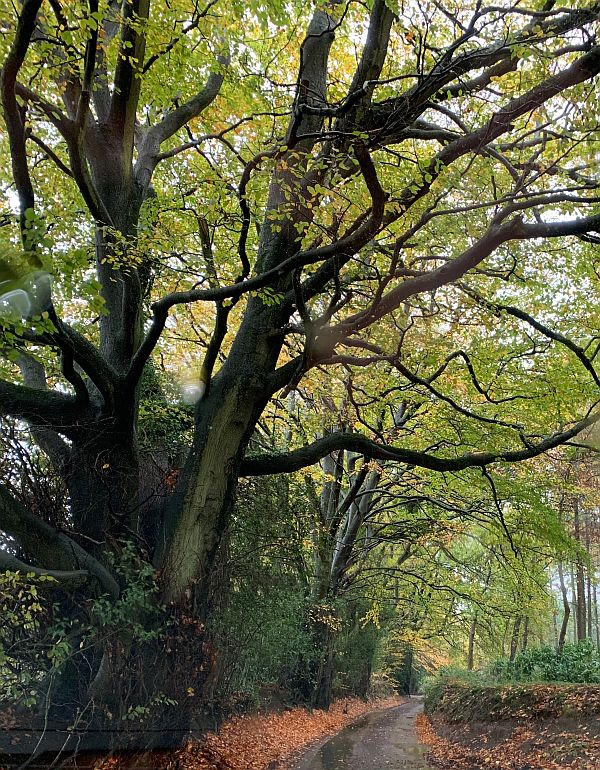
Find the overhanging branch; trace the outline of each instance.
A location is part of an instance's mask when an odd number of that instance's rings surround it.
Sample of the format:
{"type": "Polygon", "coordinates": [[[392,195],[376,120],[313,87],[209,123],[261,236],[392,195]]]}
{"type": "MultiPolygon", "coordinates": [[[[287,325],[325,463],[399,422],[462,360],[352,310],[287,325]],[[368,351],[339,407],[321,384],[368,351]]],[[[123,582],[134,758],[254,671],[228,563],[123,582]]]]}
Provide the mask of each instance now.
{"type": "Polygon", "coordinates": [[[500,462],[520,462],[540,455],[567,442],[584,430],[600,421],[600,414],[595,414],[576,423],[570,429],[555,433],[536,443],[530,443],[525,448],[516,450],[492,451],[470,453],[457,457],[441,457],[423,452],[381,444],[373,441],[359,434],[349,433],[336,433],[330,434],[306,446],[284,454],[274,453],[247,457],[242,464],[241,476],[255,476],[294,472],[314,464],[333,451],[344,450],[356,452],[367,458],[379,460],[388,460],[440,472],[458,471],[473,467],[483,467],[500,462]]]}

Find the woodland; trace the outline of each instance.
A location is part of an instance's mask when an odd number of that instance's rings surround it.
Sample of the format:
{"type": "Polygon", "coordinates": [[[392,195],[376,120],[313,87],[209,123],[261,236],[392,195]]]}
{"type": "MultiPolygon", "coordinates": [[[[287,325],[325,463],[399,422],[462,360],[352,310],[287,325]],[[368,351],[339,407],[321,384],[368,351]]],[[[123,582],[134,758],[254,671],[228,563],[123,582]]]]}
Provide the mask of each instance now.
{"type": "Polygon", "coordinates": [[[598,422],[600,418],[600,207],[600,46],[597,41],[600,2],[387,0],[306,2],[265,0],[0,0],[0,188],[0,728],[32,723],[140,737],[149,744],[165,747],[237,710],[305,705],[327,709],[335,698],[415,691],[422,675],[455,665],[494,679],[600,683],[598,422]]]}

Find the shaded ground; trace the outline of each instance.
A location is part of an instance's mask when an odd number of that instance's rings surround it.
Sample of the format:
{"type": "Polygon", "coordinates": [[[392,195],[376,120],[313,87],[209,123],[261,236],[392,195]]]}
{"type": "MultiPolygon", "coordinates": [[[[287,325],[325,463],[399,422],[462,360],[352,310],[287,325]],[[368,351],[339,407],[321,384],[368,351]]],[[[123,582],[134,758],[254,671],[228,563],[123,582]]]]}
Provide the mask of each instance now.
{"type": "Polygon", "coordinates": [[[436,717],[430,719],[422,715],[418,719],[418,734],[429,746],[428,758],[432,766],[444,770],[488,770],[491,766],[495,770],[600,770],[600,719],[596,715],[580,715],[556,718],[511,719],[495,722],[452,723],[436,717]]]}
{"type": "MultiPolygon", "coordinates": [[[[338,732],[347,725],[376,709],[380,713],[402,702],[397,696],[367,702],[356,698],[348,698],[334,703],[328,712],[316,710],[310,711],[299,707],[287,708],[279,712],[258,713],[231,717],[222,724],[218,732],[210,732],[197,739],[191,739],[187,748],[174,751],[121,751],[114,754],[79,751],[74,759],[66,751],[60,758],[53,754],[38,754],[27,766],[27,770],[46,770],[51,767],[57,770],[273,770],[291,765],[298,756],[312,744],[338,732]]],[[[10,757],[0,750],[0,769],[21,767],[25,759],[22,754],[10,757]]]]}
{"type": "Polygon", "coordinates": [[[394,708],[368,714],[360,718],[335,736],[313,749],[295,766],[294,770],[376,770],[428,770],[429,766],[425,759],[425,749],[418,741],[415,730],[415,719],[422,710],[422,699],[413,697],[409,702],[394,708]]]}

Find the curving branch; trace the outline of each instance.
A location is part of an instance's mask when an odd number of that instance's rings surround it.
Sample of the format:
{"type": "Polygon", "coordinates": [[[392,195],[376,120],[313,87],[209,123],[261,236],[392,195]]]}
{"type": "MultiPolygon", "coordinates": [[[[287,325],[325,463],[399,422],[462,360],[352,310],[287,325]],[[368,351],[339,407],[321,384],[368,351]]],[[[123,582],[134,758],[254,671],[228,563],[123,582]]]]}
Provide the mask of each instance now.
{"type": "Polygon", "coordinates": [[[460,405],[456,400],[442,392],[432,384],[434,378],[424,378],[413,372],[400,361],[399,357],[392,360],[393,366],[410,382],[415,385],[421,386],[438,399],[448,404],[457,412],[465,416],[484,423],[506,427],[515,430],[522,430],[523,426],[515,423],[510,423],[496,417],[488,417],[478,414],[467,408],[460,405]]]}
{"type": "Polygon", "coordinates": [[[26,227],[26,211],[34,208],[35,198],[27,160],[25,122],[24,117],[16,99],[16,83],[35,29],[37,17],[42,0],[24,0],[18,19],[14,40],[1,72],[0,79],[0,93],[4,117],[8,135],[13,175],[19,200],[21,232],[25,251],[31,250],[26,227]]]}
{"type": "Polygon", "coordinates": [[[161,144],[173,135],[192,119],[198,117],[217,97],[224,81],[224,71],[230,63],[230,54],[221,54],[216,57],[222,71],[211,73],[208,78],[206,84],[202,90],[189,100],[166,115],[161,122],[151,128],[150,132],[161,144]]]}
{"type": "MultiPolygon", "coordinates": [[[[102,588],[113,598],[118,598],[120,594],[119,585],[104,565],[86,551],[68,535],[56,529],[42,520],[12,496],[5,486],[0,484],[0,529],[15,539],[35,561],[45,566],[40,568],[40,574],[48,574],[47,570],[73,573],[74,570],[96,579],[102,588]]],[[[36,569],[26,565],[28,572],[36,569]]]]}
{"type": "Polygon", "coordinates": [[[594,414],[578,422],[569,429],[555,433],[535,443],[527,443],[526,448],[515,450],[501,450],[470,453],[459,457],[441,457],[423,452],[390,446],[375,442],[362,435],[353,433],[332,433],[306,446],[287,453],[273,453],[256,456],[248,456],[243,462],[241,468],[241,476],[258,476],[293,472],[314,464],[330,453],[341,450],[346,450],[358,453],[367,458],[378,460],[388,460],[440,472],[458,471],[474,467],[483,468],[498,462],[520,462],[540,455],[569,441],[584,430],[600,421],[600,414],[594,414]]]}
{"type": "Polygon", "coordinates": [[[50,317],[56,329],[56,333],[50,335],[52,340],[61,350],[63,357],[63,366],[68,367],[63,373],[73,386],[81,404],[85,405],[90,397],[85,393],[86,387],[72,367],[72,362],[76,363],[90,379],[108,406],[113,405],[117,383],[117,375],[108,361],[103,357],[95,346],[86,337],[71,326],[60,319],[52,305],[50,309],[50,317]]]}
{"type": "Polygon", "coordinates": [[[25,101],[34,105],[59,132],[64,139],[68,141],[73,123],[58,106],[46,100],[30,88],[22,83],[16,81],[15,88],[15,93],[25,101]]]}
{"type": "MultiPolygon", "coordinates": [[[[375,185],[376,176],[366,149],[357,151],[357,158],[373,200],[371,216],[357,220],[341,238],[329,244],[298,252],[271,269],[230,286],[176,292],[157,301],[153,306],[154,317],[150,328],[132,363],[128,377],[129,381],[136,381],[162,333],[171,307],[199,301],[222,301],[230,298],[237,299],[245,293],[265,287],[292,273],[295,269],[319,262],[325,263],[303,289],[305,297],[310,297],[339,271],[341,267],[384,227],[395,221],[430,189],[432,181],[440,175],[442,169],[470,151],[482,152],[487,145],[508,131],[515,120],[564,90],[589,79],[600,72],[600,46],[596,46],[562,71],[550,77],[526,93],[513,99],[490,118],[484,126],[447,144],[432,160],[416,193],[406,189],[399,198],[401,205],[384,212],[385,194],[375,185]]],[[[584,234],[596,228],[600,221],[597,216],[561,223],[542,223],[526,225],[516,218],[508,222],[495,221],[482,238],[459,257],[437,269],[405,281],[377,299],[377,305],[346,319],[341,325],[322,331],[317,341],[323,358],[329,357],[335,344],[350,333],[364,328],[396,308],[407,298],[423,291],[429,291],[462,277],[466,272],[479,264],[501,244],[509,240],[584,234]]],[[[321,58],[325,61],[333,33],[332,20],[327,16],[327,25],[320,21],[326,44],[321,58]]]]}
{"type": "MultiPolygon", "coordinates": [[[[196,142],[191,142],[173,151],[164,153],[160,152],[161,145],[176,133],[194,118],[198,117],[215,100],[219,93],[225,77],[224,73],[230,62],[230,54],[219,54],[216,59],[221,66],[221,71],[210,73],[204,88],[189,100],[169,113],[157,124],[144,131],[138,128],[141,135],[137,142],[138,156],[134,171],[136,179],[144,187],[148,187],[155,169],[160,160],[167,158],[187,148],[196,146],[196,142]]],[[[221,139],[225,131],[214,136],[221,139]]]]}
{"type": "Polygon", "coordinates": [[[361,111],[370,101],[383,67],[387,54],[391,29],[394,18],[394,13],[383,0],[376,0],[371,11],[366,41],[357,67],[345,101],[338,111],[344,118],[336,128],[343,130],[343,125],[350,120],[362,119],[361,111]]]}
{"type": "MultiPolygon", "coordinates": [[[[526,323],[547,338],[564,346],[572,352],[591,376],[595,384],[600,388],[600,378],[590,358],[587,355],[585,349],[561,333],[554,330],[519,308],[487,300],[468,287],[460,285],[467,294],[499,316],[503,312],[526,323]]],[[[466,361],[472,376],[473,381],[476,382],[468,356],[461,351],[461,355],[466,361]]],[[[486,393],[478,388],[479,392],[486,393]]],[[[600,220],[597,225],[600,227],[600,220]]]]}
{"type": "Polygon", "coordinates": [[[406,299],[421,293],[431,291],[460,279],[470,270],[476,267],[488,257],[498,246],[509,241],[572,236],[583,234],[600,229],[600,215],[580,218],[572,220],[526,224],[518,217],[502,222],[506,212],[502,212],[478,241],[459,256],[445,263],[440,267],[408,279],[392,289],[374,302],[370,307],[349,317],[338,325],[324,330],[317,341],[323,358],[327,358],[337,343],[349,335],[367,327],[399,307],[406,299]]]}
{"type": "Polygon", "coordinates": [[[179,36],[173,36],[169,43],[156,53],[151,55],[145,63],[142,69],[142,74],[144,74],[162,57],[169,54],[175,47],[180,40],[197,28],[200,22],[209,12],[213,6],[217,4],[218,0],[210,0],[202,11],[198,12],[195,9],[193,18],[188,24],[183,27],[179,36]]]}
{"type": "Polygon", "coordinates": [[[65,587],[74,588],[80,586],[89,580],[90,574],[85,570],[50,570],[44,569],[27,564],[21,560],[0,548],[0,570],[15,572],[20,572],[24,574],[32,574],[38,577],[51,577],[59,584],[65,587]]]}
{"type": "Polygon", "coordinates": [[[473,31],[457,41],[427,75],[421,78],[413,87],[396,97],[373,105],[365,130],[374,133],[376,142],[382,144],[396,141],[399,133],[412,124],[432,99],[441,100],[450,98],[467,88],[472,92],[487,86],[493,77],[505,74],[515,68],[519,60],[514,51],[520,45],[531,42],[534,26],[537,35],[552,36],[562,35],[596,20],[600,4],[592,3],[588,8],[568,10],[557,17],[530,21],[509,43],[504,40],[499,40],[488,47],[469,51],[453,59],[452,55],[466,37],[472,37],[473,31]],[[462,77],[478,70],[485,70],[466,83],[460,82],[462,77]],[[450,85],[458,80],[458,85],[450,85]]]}
{"type": "Polygon", "coordinates": [[[340,256],[342,262],[348,259],[366,245],[379,230],[383,221],[387,196],[378,179],[375,166],[363,142],[356,142],[355,147],[356,157],[372,200],[370,216],[358,218],[343,237],[332,243],[299,252],[285,260],[277,266],[254,277],[223,287],[175,292],[160,299],[152,305],[153,320],[146,336],[135,356],[126,377],[126,386],[130,387],[137,382],[148,359],[162,334],[170,309],[177,304],[187,304],[199,301],[210,301],[221,302],[227,299],[237,299],[245,294],[272,284],[301,267],[340,256]]]}
{"type": "MultiPolygon", "coordinates": [[[[45,427],[39,427],[31,426],[31,433],[36,442],[48,456],[56,469],[61,470],[69,460],[71,456],[70,446],[60,437],[56,431],[45,427]]],[[[25,385],[40,391],[48,391],[45,368],[42,363],[26,353],[21,353],[18,363],[25,385]]]]}

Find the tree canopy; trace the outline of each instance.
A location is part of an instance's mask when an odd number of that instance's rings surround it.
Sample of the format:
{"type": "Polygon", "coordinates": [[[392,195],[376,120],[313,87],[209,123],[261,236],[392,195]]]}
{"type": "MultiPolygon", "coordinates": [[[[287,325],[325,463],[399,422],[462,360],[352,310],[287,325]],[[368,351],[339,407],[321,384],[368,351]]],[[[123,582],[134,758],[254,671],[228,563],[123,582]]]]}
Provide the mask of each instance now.
{"type": "MultiPolygon", "coordinates": [[[[307,487],[300,499],[319,521],[314,548],[328,579],[312,598],[328,601],[356,567],[356,547],[387,527],[406,528],[395,540],[406,556],[441,534],[439,522],[453,511],[491,511],[510,540],[502,486],[519,487],[520,465],[564,445],[587,447],[597,444],[600,333],[598,313],[598,88],[600,50],[595,37],[600,6],[593,2],[506,4],[415,2],[191,2],[25,0],[4,6],[1,43],[3,116],[1,182],[5,193],[0,232],[0,416],[18,440],[6,443],[7,471],[0,486],[0,529],[7,538],[1,565],[34,572],[118,607],[131,574],[114,561],[125,540],[133,541],[145,568],[157,570],[160,603],[203,624],[212,614],[215,582],[232,529],[248,509],[234,507],[238,484],[254,477],[303,472],[307,487]],[[33,456],[55,476],[45,509],[25,490],[22,455],[33,456]]],[[[88,690],[99,699],[120,665],[101,639],[96,641],[88,690]]],[[[298,519],[282,504],[285,522],[298,519]]]]}

